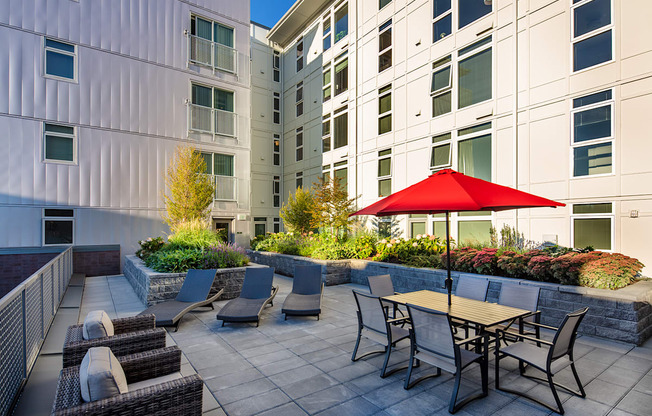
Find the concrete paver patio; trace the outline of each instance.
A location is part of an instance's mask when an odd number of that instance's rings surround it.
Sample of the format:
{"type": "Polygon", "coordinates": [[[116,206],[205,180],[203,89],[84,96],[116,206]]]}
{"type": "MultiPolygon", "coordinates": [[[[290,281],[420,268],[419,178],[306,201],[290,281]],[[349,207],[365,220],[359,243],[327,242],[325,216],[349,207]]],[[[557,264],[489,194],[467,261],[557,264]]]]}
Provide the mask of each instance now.
{"type": "MultiPolygon", "coordinates": [[[[227,324],[223,328],[214,316],[227,301],[215,302],[215,311],[206,308],[184,316],[177,333],[169,331],[168,345],[177,344],[184,352],[182,374],[200,373],[205,383],[204,408],[205,415],[401,415],[446,415],[453,385],[452,377],[446,373],[437,378],[427,380],[407,391],[402,388],[407,371],[400,371],[385,379],[378,377],[383,357],[377,356],[354,362],[350,360],[357,333],[356,308],[351,289],[367,290],[363,287],[351,284],[325,288],[321,319],[291,317],[284,321],[280,306],[291,289],[292,279],[276,275],[273,283],[281,287],[273,307],[265,309],[258,329],[252,324],[227,324]]],[[[652,342],[640,347],[584,336],[577,338],[575,354],[579,374],[587,393],[586,400],[559,391],[567,415],[649,415],[652,407],[652,342]]],[[[56,338],[74,316],[81,323],[89,310],[104,309],[113,317],[132,316],[145,308],[123,276],[87,277],[77,315],[67,308],[68,319],[53,326],[48,337],[56,338]]],[[[49,412],[54,392],[53,381],[61,366],[60,348],[48,339],[19,403],[16,414],[44,414],[49,412]],[[40,404],[33,402],[33,397],[41,397],[40,404]]],[[[490,389],[489,396],[471,403],[456,414],[462,415],[546,415],[552,412],[521,397],[493,390],[493,357],[489,369],[490,389]]],[[[516,362],[508,359],[501,362],[501,385],[524,391],[554,404],[549,387],[518,376],[516,362]]],[[[479,388],[480,372],[475,365],[464,372],[462,395],[479,388]]],[[[392,354],[391,364],[403,365],[407,363],[409,340],[399,343],[397,351],[392,354]]],[[[573,386],[571,371],[566,369],[555,377],[562,383],[573,386]]],[[[377,345],[363,338],[360,350],[377,349],[377,345]]],[[[418,372],[430,372],[433,368],[424,363],[418,372]]]]}

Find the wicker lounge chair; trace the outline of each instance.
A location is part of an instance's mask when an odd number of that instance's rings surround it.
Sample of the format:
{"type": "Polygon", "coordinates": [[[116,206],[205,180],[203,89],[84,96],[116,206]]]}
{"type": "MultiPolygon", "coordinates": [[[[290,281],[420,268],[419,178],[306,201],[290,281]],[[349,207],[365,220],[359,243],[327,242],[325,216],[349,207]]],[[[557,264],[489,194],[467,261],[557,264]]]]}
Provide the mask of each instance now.
{"type": "MultiPolygon", "coordinates": [[[[496,389],[519,395],[538,403],[559,414],[564,414],[564,409],[555,387],[560,387],[573,394],[584,398],[586,395],[575,367],[573,355],[575,341],[579,325],[588,311],[588,307],[581,309],[566,315],[558,328],[532,322],[532,325],[557,331],[552,342],[524,335],[515,335],[520,341],[500,349],[500,343],[496,343],[495,358],[495,385],[496,389]],[[519,360],[519,371],[522,376],[539,381],[547,382],[552,392],[557,408],[523,392],[500,387],[500,368],[499,361],[507,356],[519,360]],[[554,381],[552,377],[560,371],[569,366],[579,390],[575,391],[554,381]],[[545,379],[525,374],[526,365],[531,366],[545,374],[545,379]],[[538,344],[545,344],[541,347],[524,341],[532,341],[538,344]]],[[[498,330],[499,336],[502,331],[498,330]]]]}
{"type": "Polygon", "coordinates": [[[149,314],[154,314],[156,317],[156,326],[175,326],[175,333],[178,328],[179,322],[184,315],[193,309],[204,306],[209,306],[214,309],[212,302],[218,299],[223,294],[224,288],[210,295],[210,291],[212,287],[217,271],[216,269],[201,270],[194,269],[190,269],[185,278],[182,286],[178,294],[174,300],[165,301],[152,306],[143,311],[140,315],[149,314]]]}
{"type": "Polygon", "coordinates": [[[368,355],[384,353],[385,357],[384,363],[380,373],[380,377],[384,378],[396,372],[407,368],[407,366],[396,367],[388,372],[387,369],[392,349],[400,341],[409,337],[409,333],[407,329],[395,325],[408,319],[406,318],[388,319],[387,312],[383,306],[381,300],[376,296],[365,294],[354,290],[353,292],[358,308],[357,314],[358,318],[358,332],[357,339],[351,359],[352,361],[356,361],[368,355]],[[362,335],[385,346],[383,350],[370,351],[358,357],[356,357],[362,335]]]}
{"type": "Polygon", "coordinates": [[[274,268],[254,268],[248,267],[246,271],[241,293],[239,297],[231,300],[221,309],[217,315],[217,320],[222,320],[222,327],[227,322],[256,322],[257,327],[259,324],[260,316],[265,306],[269,304],[273,307],[273,300],[278,290],[278,286],[272,286],[274,268]]]}
{"type": "Polygon", "coordinates": [[[126,393],[103,399],[90,402],[83,402],[81,392],[79,366],[65,368],[60,372],[52,413],[56,416],[89,414],[106,416],[111,415],[179,415],[198,416],[202,414],[202,394],[203,382],[198,374],[179,378],[169,376],[180,372],[181,350],[175,346],[162,349],[139,353],[118,358],[127,378],[127,383],[135,383],[159,377],[166,376],[174,380],[162,382],[149,387],[135,388],[126,393]]]}
{"type": "Polygon", "coordinates": [[[311,265],[307,266],[296,266],[293,281],[292,291],[286,298],[283,305],[282,312],[287,320],[287,315],[304,316],[317,316],[318,321],[321,310],[321,304],[324,286],[321,275],[321,266],[317,265],[311,265]]]}
{"type": "Polygon", "coordinates": [[[111,320],[114,328],[114,335],[106,337],[87,340],[83,339],[83,324],[70,326],[67,330],[63,348],[63,367],[78,366],[89,348],[102,346],[109,347],[117,357],[165,347],[166,343],[165,336],[165,330],[161,328],[155,328],[155,317],[151,314],[111,320]]]}

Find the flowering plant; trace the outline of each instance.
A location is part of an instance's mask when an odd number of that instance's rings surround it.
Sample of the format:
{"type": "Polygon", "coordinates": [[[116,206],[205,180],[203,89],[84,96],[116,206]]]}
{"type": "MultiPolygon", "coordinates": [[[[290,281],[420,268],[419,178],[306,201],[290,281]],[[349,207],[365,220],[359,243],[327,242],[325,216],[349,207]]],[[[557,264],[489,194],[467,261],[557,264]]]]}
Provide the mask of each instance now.
{"type": "Polygon", "coordinates": [[[151,237],[144,240],[137,241],[141,248],[134,253],[141,259],[145,260],[154,253],[160,250],[165,244],[165,242],[162,237],[158,237],[152,238],[151,237]]]}
{"type": "Polygon", "coordinates": [[[607,289],[618,289],[626,286],[632,283],[643,268],[643,264],[638,260],[618,253],[614,253],[588,262],[580,267],[578,282],[583,286],[607,289]]]}

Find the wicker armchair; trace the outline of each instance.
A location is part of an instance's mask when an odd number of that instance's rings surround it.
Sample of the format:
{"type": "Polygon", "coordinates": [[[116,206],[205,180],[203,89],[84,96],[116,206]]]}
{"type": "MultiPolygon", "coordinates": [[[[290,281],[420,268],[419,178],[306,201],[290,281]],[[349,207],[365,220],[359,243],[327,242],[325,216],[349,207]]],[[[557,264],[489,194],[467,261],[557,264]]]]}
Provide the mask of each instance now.
{"type": "Polygon", "coordinates": [[[73,325],[68,328],[63,347],[63,367],[78,366],[89,348],[102,346],[109,347],[116,356],[121,356],[165,347],[166,342],[165,337],[166,333],[163,328],[155,328],[155,315],[144,315],[132,317],[115,319],[111,321],[114,327],[114,336],[88,340],[82,339],[83,325],[73,325]]]}
{"type": "MultiPolygon", "coordinates": [[[[79,371],[79,367],[69,367],[62,370],[59,377],[52,413],[53,416],[89,414],[102,416],[111,415],[141,414],[198,416],[202,414],[202,405],[203,383],[201,377],[197,374],[165,382],[108,398],[90,402],[82,401],[79,371]]],[[[124,370],[128,383],[133,383],[174,373],[180,371],[181,350],[175,346],[162,349],[144,352],[118,358],[124,370]]]]}

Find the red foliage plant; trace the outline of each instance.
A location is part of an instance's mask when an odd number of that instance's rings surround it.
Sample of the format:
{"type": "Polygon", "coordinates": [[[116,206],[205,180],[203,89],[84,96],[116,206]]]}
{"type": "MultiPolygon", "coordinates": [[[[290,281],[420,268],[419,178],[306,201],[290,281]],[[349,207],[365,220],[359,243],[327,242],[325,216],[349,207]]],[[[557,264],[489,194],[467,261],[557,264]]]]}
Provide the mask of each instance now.
{"type": "Polygon", "coordinates": [[[483,248],[477,252],[473,258],[473,267],[476,273],[485,274],[495,274],[497,269],[497,257],[498,249],[494,248],[483,248]]]}

